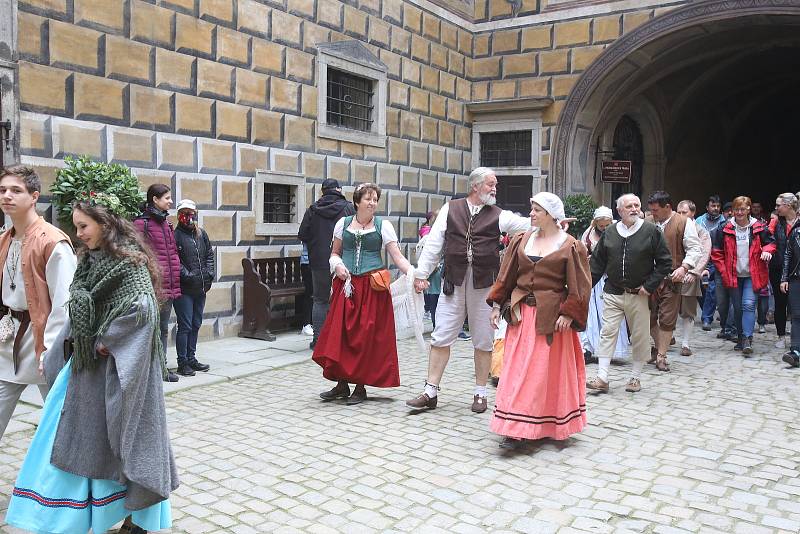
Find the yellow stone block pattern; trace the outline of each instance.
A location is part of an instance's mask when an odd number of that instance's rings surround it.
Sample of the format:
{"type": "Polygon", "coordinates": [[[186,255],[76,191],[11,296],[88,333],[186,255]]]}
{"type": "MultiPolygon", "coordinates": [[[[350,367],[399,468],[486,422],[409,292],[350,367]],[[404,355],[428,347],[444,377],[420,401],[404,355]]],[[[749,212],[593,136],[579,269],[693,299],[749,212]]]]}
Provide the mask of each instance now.
{"type": "Polygon", "coordinates": [[[221,205],[228,207],[249,207],[250,182],[232,181],[223,179],[221,183],[221,205]]]}
{"type": "Polygon", "coordinates": [[[211,119],[213,101],[211,100],[179,94],[175,94],[175,112],[176,130],[178,133],[210,135],[212,126],[211,119]]]}
{"type": "Polygon", "coordinates": [[[314,55],[290,48],[286,48],[286,71],[287,77],[291,77],[296,80],[311,84],[314,78],[314,55]]]}
{"type": "Polygon", "coordinates": [[[403,19],[405,28],[418,34],[421,33],[422,11],[416,7],[407,3],[403,3],[403,19]]]}
{"type": "Polygon", "coordinates": [[[315,121],[313,120],[290,115],[285,115],[285,143],[287,148],[312,151],[314,143],[314,129],[315,121]]]}
{"type": "Polygon", "coordinates": [[[302,19],[275,9],[272,12],[272,40],[278,42],[295,46],[302,46],[301,29],[302,19]]]}
{"type": "Polygon", "coordinates": [[[448,68],[448,50],[444,46],[433,43],[431,47],[430,61],[432,66],[446,72],[448,68]]]}
{"type": "Polygon", "coordinates": [[[621,19],[620,15],[613,15],[594,19],[592,23],[593,27],[593,42],[600,42],[611,41],[619,37],[620,33],[620,23],[621,19]]]}
{"type": "Polygon", "coordinates": [[[32,166],[39,177],[41,182],[42,191],[50,191],[50,190],[56,179],[58,170],[60,170],[56,167],[45,166],[37,165],[32,165],[32,166]]]}
{"type": "Polygon", "coordinates": [[[468,61],[467,68],[469,78],[478,79],[495,79],[500,77],[500,68],[501,57],[488,57],[468,61]]]}
{"type": "Polygon", "coordinates": [[[214,181],[212,180],[195,179],[184,176],[180,178],[180,185],[181,197],[192,199],[196,204],[205,206],[212,205],[213,201],[214,181]]]}
{"type": "Polygon", "coordinates": [[[102,34],[94,30],[53,20],[49,20],[49,40],[50,64],[56,66],[77,66],[96,71],[100,68],[99,59],[99,42],[102,34]]]}
{"type": "Polygon", "coordinates": [[[274,166],[273,170],[280,171],[298,172],[301,161],[299,155],[300,154],[282,153],[276,153],[274,157],[274,166]]]}
{"type": "Polygon", "coordinates": [[[219,253],[219,262],[220,266],[219,273],[222,276],[238,277],[242,275],[242,260],[247,257],[246,251],[223,251],[219,253]]]}
{"type": "Polygon", "coordinates": [[[520,46],[520,30],[508,30],[495,32],[492,36],[492,54],[499,54],[518,51],[520,46]]]}
{"type": "Polygon", "coordinates": [[[318,114],[317,103],[318,105],[318,91],[316,87],[303,84],[301,92],[301,114],[305,117],[316,119],[318,114]]]}
{"type": "Polygon", "coordinates": [[[343,141],[340,142],[341,155],[348,158],[361,160],[364,156],[364,145],[359,143],[354,143],[343,141]]]}
{"type": "Polygon", "coordinates": [[[346,34],[359,39],[363,39],[367,34],[367,14],[345,4],[344,9],[344,30],[346,34]]]}
{"type": "Polygon", "coordinates": [[[519,89],[519,93],[520,97],[541,97],[550,95],[549,86],[550,78],[544,77],[539,78],[527,79],[520,80],[519,89]]]}
{"type": "Polygon", "coordinates": [[[556,24],[554,30],[555,47],[566,46],[589,43],[590,27],[590,19],[578,20],[556,24]]]}
{"type": "Polygon", "coordinates": [[[255,0],[238,0],[237,9],[238,7],[238,14],[237,18],[239,30],[266,37],[269,29],[269,20],[271,8],[261,4],[255,0]]]}
{"type": "Polygon", "coordinates": [[[568,49],[562,49],[558,50],[539,52],[539,73],[542,74],[565,73],[568,71],[568,49]]]}
{"type": "Polygon", "coordinates": [[[43,152],[48,149],[50,141],[50,133],[46,120],[35,119],[29,116],[23,115],[20,120],[20,150],[27,154],[43,152]]]}
{"type": "Polygon", "coordinates": [[[543,125],[553,125],[557,122],[565,103],[564,99],[559,101],[556,101],[551,105],[546,108],[542,116],[543,125]]]}
{"type": "MultiPolygon", "coordinates": [[[[267,149],[246,145],[239,144],[237,147],[238,152],[237,175],[254,176],[257,170],[264,170],[269,168],[269,153],[267,149]]],[[[223,194],[223,202],[225,198],[223,194]]]]}
{"type": "Polygon", "coordinates": [[[196,60],[193,56],[168,51],[161,48],[156,48],[155,60],[156,64],[156,77],[155,82],[157,87],[181,90],[185,91],[191,89],[194,83],[193,72],[193,67],[196,60]]]}
{"type": "MultiPolygon", "coordinates": [[[[231,287],[219,287],[218,285],[214,285],[206,295],[206,302],[204,310],[207,313],[221,313],[233,311],[233,293],[231,287]]],[[[205,221],[207,217],[203,217],[203,221],[204,228],[208,226],[205,221]]],[[[211,237],[211,233],[209,232],[209,237],[211,237]]],[[[213,242],[215,238],[211,238],[213,242]]],[[[240,265],[240,272],[241,270],[241,263],[240,265]]]]}
{"type": "Polygon", "coordinates": [[[194,52],[207,57],[211,57],[213,50],[213,32],[215,25],[195,18],[190,16],[178,13],[175,22],[175,44],[177,51],[190,53],[194,52]]]}
{"type": "Polygon", "coordinates": [[[75,117],[81,119],[101,119],[121,121],[125,118],[125,109],[126,99],[125,90],[127,84],[111,80],[83,74],[76,73],[73,78],[74,90],[74,109],[75,117]]]}
{"type": "Polygon", "coordinates": [[[20,11],[18,14],[18,51],[21,55],[33,57],[39,62],[42,58],[42,27],[47,19],[39,16],[20,11]]]}
{"type": "Polygon", "coordinates": [[[430,55],[430,43],[423,37],[416,35],[412,35],[411,44],[411,55],[413,59],[424,62],[428,62],[430,55]]]}
{"type": "Polygon", "coordinates": [[[370,163],[355,161],[352,163],[353,183],[373,183],[375,180],[375,172],[376,168],[374,163],[370,163]]]}
{"type": "Polygon", "coordinates": [[[532,50],[547,49],[552,47],[552,25],[546,25],[523,29],[522,34],[522,50],[525,51],[532,50]]]}
{"type": "Polygon", "coordinates": [[[233,75],[234,67],[203,59],[198,59],[197,70],[197,90],[199,96],[203,96],[229,99],[233,99],[233,75]]]}
{"type": "Polygon", "coordinates": [[[164,167],[194,170],[196,165],[195,158],[195,143],[191,138],[185,137],[180,137],[164,136],[159,138],[160,148],[160,157],[159,166],[164,167]]]}
{"type": "Polygon", "coordinates": [[[574,49],[571,51],[572,57],[571,64],[572,72],[578,72],[586,69],[603,51],[605,49],[605,45],[594,46],[574,49]]]}
{"type": "Polygon", "coordinates": [[[527,53],[510,56],[504,56],[502,60],[503,74],[504,77],[509,77],[534,74],[536,69],[536,53],[532,52],[531,53],[527,53]]]}
{"type": "Polygon", "coordinates": [[[410,110],[427,113],[429,109],[429,93],[424,90],[412,87],[410,90],[410,110]]]}
{"type": "Polygon", "coordinates": [[[567,96],[579,77],[575,75],[568,75],[566,76],[557,76],[552,78],[552,96],[557,97],[562,97],[567,96]]]}
{"type": "Polygon", "coordinates": [[[455,25],[443,20],[441,23],[441,43],[448,48],[454,50],[458,50],[458,29],[455,25]]]}
{"type": "Polygon", "coordinates": [[[270,100],[270,106],[272,110],[290,111],[296,113],[298,110],[299,98],[299,84],[294,82],[275,77],[271,77],[270,100]]]}
{"type": "Polygon", "coordinates": [[[343,7],[341,3],[337,1],[331,1],[327,2],[319,2],[317,8],[317,18],[318,22],[337,29],[341,29],[342,23],[342,13],[343,7]]]}
{"type": "Polygon", "coordinates": [[[285,47],[271,42],[256,38],[252,39],[252,69],[260,72],[282,74],[285,52],[285,47]]]}
{"type": "Polygon", "coordinates": [[[74,0],[74,20],[76,24],[93,25],[98,25],[116,31],[121,31],[124,29],[125,17],[125,2],[122,0],[74,0]]]}
{"type": "Polygon", "coordinates": [[[311,178],[322,179],[325,175],[325,157],[315,154],[303,153],[303,167],[306,178],[311,178]]]}
{"type": "Polygon", "coordinates": [[[516,97],[516,81],[511,80],[509,81],[495,81],[491,82],[491,99],[493,100],[508,99],[516,97]]]}
{"type": "Polygon", "coordinates": [[[626,13],[623,18],[623,32],[628,33],[637,27],[649,21],[650,19],[650,11],[645,11],[647,12],[626,13]]]}
{"type": "Polygon", "coordinates": [[[227,23],[232,23],[234,11],[232,0],[200,0],[199,7],[200,18],[221,21],[227,23]]]}
{"type": "Polygon", "coordinates": [[[234,169],[234,144],[223,141],[217,141],[198,139],[198,153],[200,156],[200,172],[218,171],[232,174],[234,169]]]}
{"type": "Polygon", "coordinates": [[[421,83],[423,88],[429,91],[434,92],[438,92],[439,88],[439,71],[432,67],[426,66],[422,66],[421,69],[422,79],[421,83]]]}
{"type": "Polygon", "coordinates": [[[263,108],[267,106],[268,83],[269,77],[265,75],[244,69],[237,68],[235,74],[236,78],[235,89],[235,99],[236,103],[248,105],[263,108]]]}
{"type": "Polygon", "coordinates": [[[149,84],[151,68],[151,46],[135,42],[125,38],[108,35],[105,41],[106,68],[105,76],[117,79],[136,81],[149,84]]]}
{"type": "Polygon", "coordinates": [[[430,114],[435,117],[442,119],[446,119],[446,105],[447,99],[444,97],[437,94],[432,93],[430,96],[430,114]]]}
{"type": "Polygon", "coordinates": [[[318,2],[315,0],[288,0],[287,5],[287,11],[294,14],[301,14],[313,19],[315,10],[315,6],[318,2]]]}
{"type": "Polygon", "coordinates": [[[161,7],[155,6],[141,0],[131,0],[130,31],[131,38],[138,41],[142,41],[168,47],[172,45],[172,25],[176,14],[172,11],[161,7]]]}
{"type": "Polygon", "coordinates": [[[32,7],[38,10],[45,11],[52,14],[62,15],[66,15],[68,10],[67,0],[22,0],[18,3],[32,7]]]}
{"type": "Polygon", "coordinates": [[[85,154],[96,159],[100,159],[104,158],[104,129],[102,128],[84,126],[82,123],[54,121],[53,126],[53,130],[54,140],[58,141],[54,148],[55,156],[61,158],[68,154],[79,155],[85,154]]]}
{"type": "Polygon", "coordinates": [[[231,63],[243,66],[249,63],[250,38],[245,34],[222,27],[217,27],[216,31],[217,43],[217,60],[227,63],[231,63]]]}
{"type": "Polygon", "coordinates": [[[66,97],[67,93],[66,88],[67,81],[73,74],[63,70],[26,62],[20,60],[19,67],[20,107],[27,110],[65,113],[67,108],[66,97]]]}
{"type": "Polygon", "coordinates": [[[227,103],[218,101],[215,105],[216,107],[216,133],[218,138],[231,140],[244,141],[249,141],[249,119],[250,107],[227,103]]]}
{"type": "Polygon", "coordinates": [[[252,109],[252,130],[251,137],[253,143],[261,145],[282,145],[282,128],[283,114],[264,110],[252,109]]]}
{"type": "Polygon", "coordinates": [[[111,129],[111,145],[109,148],[109,159],[114,162],[121,162],[129,165],[146,166],[146,167],[153,166],[155,162],[155,155],[154,134],[137,130],[133,130],[111,129]]]}

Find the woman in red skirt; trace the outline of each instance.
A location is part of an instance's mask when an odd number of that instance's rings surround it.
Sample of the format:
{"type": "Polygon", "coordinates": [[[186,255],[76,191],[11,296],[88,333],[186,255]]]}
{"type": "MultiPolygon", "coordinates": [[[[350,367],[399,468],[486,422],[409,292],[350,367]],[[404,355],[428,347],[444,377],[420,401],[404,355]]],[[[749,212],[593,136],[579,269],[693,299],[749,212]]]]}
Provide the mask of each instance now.
{"type": "Polygon", "coordinates": [[[591,291],[591,279],[586,247],[563,230],[559,224],[565,219],[563,202],[553,193],[539,193],[531,199],[531,230],[512,239],[505,253],[498,278],[492,288],[487,301],[493,308],[491,320],[495,328],[503,306],[508,323],[502,372],[496,395],[496,405],[489,428],[504,437],[500,447],[513,449],[525,439],[553,438],[562,440],[583,429],[586,423],[585,388],[585,371],[582,347],[577,332],[585,328],[591,291]]]}
{"type": "Polygon", "coordinates": [[[335,274],[329,311],[313,353],[313,360],[323,368],[323,377],[338,382],[334,388],[319,394],[323,400],[346,399],[348,405],[358,404],[367,399],[365,386],[382,387],[395,387],[400,385],[393,308],[389,283],[389,273],[385,268],[381,253],[384,248],[400,271],[413,276],[411,265],[399,249],[397,235],[391,223],[375,215],[381,191],[377,184],[365,183],[358,186],[352,196],[357,214],[340,219],[334,227],[332,252],[330,260],[331,272],[335,274]],[[355,384],[354,391],[350,393],[349,383],[355,384]]]}

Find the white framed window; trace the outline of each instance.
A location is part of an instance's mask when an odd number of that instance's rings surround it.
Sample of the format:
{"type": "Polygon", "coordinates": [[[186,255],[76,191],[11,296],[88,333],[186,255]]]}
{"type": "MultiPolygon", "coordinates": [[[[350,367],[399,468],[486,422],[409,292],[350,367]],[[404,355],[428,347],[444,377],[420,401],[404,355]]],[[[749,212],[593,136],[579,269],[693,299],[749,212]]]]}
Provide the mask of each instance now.
{"type": "Polygon", "coordinates": [[[540,118],[524,119],[479,120],[476,116],[473,123],[472,156],[472,168],[483,166],[494,168],[498,175],[521,175],[532,176],[535,180],[541,177],[541,142],[540,138],[542,123],[540,118]]]}
{"type": "Polygon", "coordinates": [[[342,41],[331,43],[317,45],[318,114],[317,137],[327,138],[383,148],[386,144],[386,111],[387,67],[361,43],[357,41],[342,41]]]}
{"type": "Polygon", "coordinates": [[[278,172],[258,170],[255,179],[255,189],[256,235],[263,236],[296,236],[299,230],[301,220],[306,208],[305,179],[302,174],[290,172],[278,172]]]}

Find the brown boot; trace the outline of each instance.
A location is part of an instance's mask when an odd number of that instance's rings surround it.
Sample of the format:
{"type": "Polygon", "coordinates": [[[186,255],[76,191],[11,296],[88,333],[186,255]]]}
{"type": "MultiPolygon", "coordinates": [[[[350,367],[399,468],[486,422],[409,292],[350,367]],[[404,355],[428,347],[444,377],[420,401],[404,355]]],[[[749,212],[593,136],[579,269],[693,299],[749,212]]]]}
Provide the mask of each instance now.
{"type": "Polygon", "coordinates": [[[668,365],[667,360],[666,354],[658,354],[656,358],[656,368],[660,371],[667,372],[671,371],[668,365]]]}

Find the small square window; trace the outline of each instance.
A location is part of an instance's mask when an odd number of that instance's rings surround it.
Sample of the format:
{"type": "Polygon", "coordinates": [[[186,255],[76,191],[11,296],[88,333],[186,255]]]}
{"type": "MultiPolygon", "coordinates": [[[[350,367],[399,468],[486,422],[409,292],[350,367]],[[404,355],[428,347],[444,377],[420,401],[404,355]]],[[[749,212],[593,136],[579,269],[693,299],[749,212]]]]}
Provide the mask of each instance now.
{"type": "Polygon", "coordinates": [[[374,85],[372,80],[344,72],[330,67],[328,71],[327,114],[327,122],[331,125],[369,132],[372,128],[374,85]]]}
{"type": "Polygon", "coordinates": [[[480,144],[481,166],[490,167],[526,167],[531,166],[531,145],[532,141],[531,130],[523,130],[507,132],[480,132],[480,144]]]}
{"type": "Polygon", "coordinates": [[[255,183],[256,235],[267,236],[286,236],[297,235],[302,216],[306,208],[305,179],[299,173],[265,171],[257,170],[255,183]]]}

